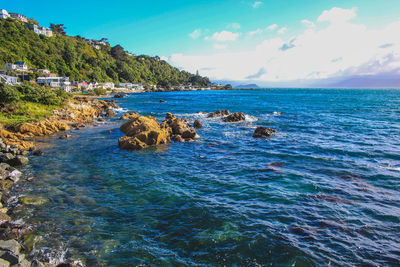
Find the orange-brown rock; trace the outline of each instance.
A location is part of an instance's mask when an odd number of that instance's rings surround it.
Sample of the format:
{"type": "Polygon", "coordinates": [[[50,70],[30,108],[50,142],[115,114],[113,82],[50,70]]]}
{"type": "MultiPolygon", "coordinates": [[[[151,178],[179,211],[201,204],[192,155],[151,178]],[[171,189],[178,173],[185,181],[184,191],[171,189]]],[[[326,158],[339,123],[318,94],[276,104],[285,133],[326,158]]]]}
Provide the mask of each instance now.
{"type": "Polygon", "coordinates": [[[127,120],[134,119],[140,116],[138,113],[132,112],[134,113],[126,113],[121,116],[119,120],[127,120]]]}
{"type": "Polygon", "coordinates": [[[34,148],[34,143],[29,141],[26,141],[24,140],[25,136],[22,136],[24,135],[18,133],[14,133],[4,129],[0,129],[0,136],[4,143],[11,146],[15,145],[18,146],[19,149],[24,150],[28,150],[32,148],[34,148]]]}
{"type": "Polygon", "coordinates": [[[165,144],[170,142],[171,129],[166,127],[162,127],[157,121],[154,117],[148,116],[140,116],[123,124],[120,128],[121,131],[127,135],[120,138],[119,141],[119,147],[123,149],[136,150],[144,148],[149,146],[161,144],[165,144]]]}
{"type": "Polygon", "coordinates": [[[70,126],[63,122],[58,121],[54,120],[44,120],[46,121],[37,122],[25,123],[15,126],[15,131],[26,136],[32,137],[37,136],[45,136],[53,134],[58,132],[65,131],[70,129],[70,126]]]}
{"type": "MultiPolygon", "coordinates": [[[[180,136],[186,141],[194,140],[198,138],[199,137],[194,129],[191,128],[189,124],[185,119],[177,118],[171,114],[173,116],[167,116],[167,118],[170,117],[170,119],[167,119],[167,122],[169,126],[170,126],[172,130],[172,134],[175,136],[180,136]]],[[[179,138],[173,138],[177,140],[182,140],[179,138]]]]}

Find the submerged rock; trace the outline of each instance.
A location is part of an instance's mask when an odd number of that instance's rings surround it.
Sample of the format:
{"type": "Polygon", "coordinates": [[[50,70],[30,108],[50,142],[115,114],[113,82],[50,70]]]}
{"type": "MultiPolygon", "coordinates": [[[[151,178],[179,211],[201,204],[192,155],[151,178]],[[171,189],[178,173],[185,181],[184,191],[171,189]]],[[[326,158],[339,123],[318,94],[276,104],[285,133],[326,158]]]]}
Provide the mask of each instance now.
{"type": "Polygon", "coordinates": [[[225,122],[236,122],[245,121],[245,114],[241,112],[238,112],[231,114],[222,120],[225,122]]]}
{"type": "Polygon", "coordinates": [[[23,196],[18,199],[18,200],[21,204],[30,205],[41,205],[47,203],[49,200],[45,198],[37,196],[23,196]]]}
{"type": "Polygon", "coordinates": [[[34,150],[32,154],[35,156],[41,156],[45,154],[43,151],[39,150],[34,150]]]}
{"type": "Polygon", "coordinates": [[[265,127],[257,127],[255,131],[254,132],[253,137],[256,138],[269,137],[277,133],[277,131],[273,129],[265,127]]]}
{"type": "Polygon", "coordinates": [[[230,115],[232,113],[228,110],[219,110],[217,111],[212,113],[208,113],[207,117],[210,118],[222,117],[230,115]]]}
{"type": "Polygon", "coordinates": [[[194,128],[197,128],[198,129],[203,127],[202,122],[201,124],[200,120],[195,120],[193,124],[194,128]]]}
{"type": "Polygon", "coordinates": [[[61,139],[67,139],[72,137],[72,135],[66,134],[64,135],[62,135],[58,138],[61,139]]]}
{"type": "Polygon", "coordinates": [[[118,94],[114,95],[114,98],[123,98],[128,96],[125,94],[119,93],[121,94],[118,94]]]}

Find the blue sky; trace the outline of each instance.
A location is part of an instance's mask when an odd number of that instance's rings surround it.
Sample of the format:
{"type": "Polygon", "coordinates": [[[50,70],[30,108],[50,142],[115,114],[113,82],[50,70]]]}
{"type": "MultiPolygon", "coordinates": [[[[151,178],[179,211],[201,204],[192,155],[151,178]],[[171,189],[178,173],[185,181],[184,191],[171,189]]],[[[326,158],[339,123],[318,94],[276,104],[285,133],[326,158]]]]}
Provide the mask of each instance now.
{"type": "MultiPolygon", "coordinates": [[[[298,40],[304,39],[306,28],[312,28],[314,32],[322,31],[335,23],[330,18],[318,20],[324,11],[332,11],[334,17],[341,14],[346,14],[346,9],[355,13],[345,20],[353,25],[361,25],[371,32],[383,30],[400,19],[400,0],[338,0],[334,1],[300,0],[265,0],[253,1],[241,0],[219,1],[210,0],[148,1],[112,1],[78,1],[74,0],[62,3],[53,1],[3,1],[0,7],[12,12],[22,13],[39,21],[41,25],[47,26],[50,22],[66,24],[68,35],[80,35],[87,38],[99,39],[103,37],[108,38],[112,45],[120,44],[129,51],[138,54],[161,55],[173,65],[192,71],[199,69],[201,74],[210,76],[212,79],[229,80],[233,78],[229,73],[229,69],[216,62],[208,66],[198,58],[217,55],[224,60],[223,54],[233,56],[259,50],[260,45],[265,45],[265,53],[274,52],[266,42],[279,38],[281,43],[289,48],[299,46],[298,40]]],[[[243,72],[239,80],[257,83],[257,79],[250,79],[247,77],[257,77],[266,82],[270,82],[306,79],[311,76],[280,75],[271,71],[260,63],[259,68],[251,75],[243,72]],[[257,75],[264,72],[272,75],[257,75]]],[[[240,69],[240,62],[232,62],[240,69]]],[[[344,66],[337,71],[346,71],[344,66]]]]}

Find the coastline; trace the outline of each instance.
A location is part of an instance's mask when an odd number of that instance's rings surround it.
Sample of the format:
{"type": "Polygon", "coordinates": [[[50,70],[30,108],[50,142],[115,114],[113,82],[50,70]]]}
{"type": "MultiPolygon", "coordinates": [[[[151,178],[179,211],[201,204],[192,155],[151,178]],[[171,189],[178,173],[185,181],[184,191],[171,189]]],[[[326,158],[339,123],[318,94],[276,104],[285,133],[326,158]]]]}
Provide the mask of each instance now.
{"type": "Polygon", "coordinates": [[[35,235],[31,225],[18,222],[19,218],[13,218],[14,213],[13,210],[23,205],[41,205],[47,202],[47,199],[34,196],[21,194],[16,201],[12,199],[9,193],[11,188],[21,180],[30,180],[35,179],[20,171],[20,168],[29,163],[29,158],[43,155],[42,151],[36,147],[36,140],[59,134],[59,139],[69,138],[70,134],[61,134],[67,132],[71,129],[82,130],[87,126],[97,122],[104,122],[106,118],[116,116],[113,110],[119,108],[114,102],[114,100],[98,100],[101,96],[95,97],[75,96],[61,108],[53,111],[53,115],[43,120],[36,122],[28,122],[17,125],[12,125],[5,128],[0,126],[0,153],[1,157],[0,170],[0,266],[83,266],[80,262],[68,258],[66,262],[61,259],[54,259],[54,263],[42,262],[36,259],[29,259],[29,252],[33,249],[35,242],[35,235]]]}

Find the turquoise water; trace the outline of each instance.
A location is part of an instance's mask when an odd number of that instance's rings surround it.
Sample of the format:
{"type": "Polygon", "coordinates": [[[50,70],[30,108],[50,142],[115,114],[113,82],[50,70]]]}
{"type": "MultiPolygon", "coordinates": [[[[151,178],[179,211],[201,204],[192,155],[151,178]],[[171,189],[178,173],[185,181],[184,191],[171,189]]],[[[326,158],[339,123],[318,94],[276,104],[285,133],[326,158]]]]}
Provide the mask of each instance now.
{"type": "Polygon", "coordinates": [[[13,191],[16,196],[22,192],[47,197],[51,202],[39,207],[25,207],[17,211],[16,215],[33,224],[40,239],[31,255],[80,258],[88,266],[106,265],[111,266],[144,265],[213,266],[217,265],[250,266],[264,265],[281,266],[341,266],[345,265],[370,266],[399,266],[400,255],[400,90],[360,90],[276,89],[263,91],[231,91],[152,93],[133,94],[117,102],[124,108],[162,119],[167,111],[190,120],[200,119],[205,126],[197,132],[201,137],[197,142],[177,143],[137,152],[119,150],[117,140],[122,134],[119,130],[120,121],[114,120],[106,124],[71,132],[73,138],[60,141],[56,136],[42,141],[46,155],[32,158],[26,170],[35,180],[23,182],[13,191]],[[218,119],[208,119],[198,114],[198,111],[212,112],[219,109],[241,111],[249,115],[246,122],[227,124],[218,119]],[[279,131],[278,135],[269,139],[253,139],[252,134],[256,126],[267,126],[279,131]],[[56,248],[64,251],[66,255],[50,254],[56,248]],[[159,103],[160,98],[167,102],[159,103]]]}

